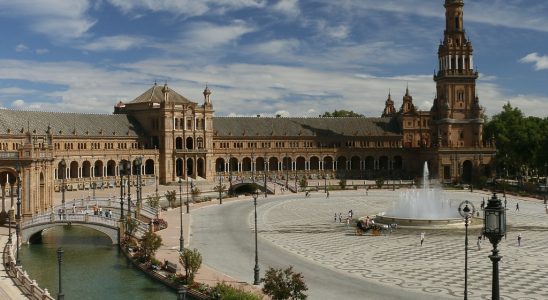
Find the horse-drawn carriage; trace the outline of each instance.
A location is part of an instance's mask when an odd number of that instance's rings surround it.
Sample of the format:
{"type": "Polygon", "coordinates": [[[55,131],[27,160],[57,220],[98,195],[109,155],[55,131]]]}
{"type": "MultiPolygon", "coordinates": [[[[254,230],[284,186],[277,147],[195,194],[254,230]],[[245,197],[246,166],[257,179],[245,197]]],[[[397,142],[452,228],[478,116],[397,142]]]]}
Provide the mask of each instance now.
{"type": "Polygon", "coordinates": [[[360,236],[368,232],[370,230],[373,236],[377,236],[381,235],[383,230],[389,230],[390,232],[398,226],[396,224],[392,224],[386,225],[376,223],[373,221],[368,219],[366,220],[358,220],[357,224],[356,225],[356,235],[360,235],[360,236]]]}

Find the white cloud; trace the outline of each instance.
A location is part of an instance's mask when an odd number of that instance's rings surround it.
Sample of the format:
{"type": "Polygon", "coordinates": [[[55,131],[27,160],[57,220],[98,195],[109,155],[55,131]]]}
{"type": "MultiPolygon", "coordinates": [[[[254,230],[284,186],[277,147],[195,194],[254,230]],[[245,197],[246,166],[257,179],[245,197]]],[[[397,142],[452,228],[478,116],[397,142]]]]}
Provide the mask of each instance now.
{"type": "Polygon", "coordinates": [[[25,52],[29,50],[29,49],[26,45],[22,44],[18,44],[15,48],[15,51],[18,52],[25,52]]]}
{"type": "Polygon", "coordinates": [[[548,114],[548,97],[539,95],[531,94],[526,95],[524,94],[513,95],[503,88],[493,83],[484,83],[478,84],[477,88],[480,100],[480,105],[486,108],[486,114],[492,116],[502,111],[502,107],[509,102],[515,107],[519,108],[526,116],[535,116],[545,118],[548,114]]]}
{"type": "Polygon", "coordinates": [[[0,14],[4,17],[17,18],[22,16],[28,19],[27,23],[33,31],[46,35],[54,39],[59,39],[63,40],[81,37],[95,24],[96,21],[85,15],[90,5],[88,0],[20,0],[16,1],[4,0],[0,0],[0,14]]]}
{"type": "Polygon", "coordinates": [[[535,70],[543,70],[548,69],[548,56],[545,55],[541,56],[538,53],[534,52],[536,53],[531,53],[524,57],[519,60],[520,62],[525,63],[533,63],[535,67],[535,70]]]}
{"type": "Polygon", "coordinates": [[[42,55],[43,54],[49,53],[49,49],[43,48],[39,48],[35,50],[36,54],[42,55]]]}
{"type": "Polygon", "coordinates": [[[109,50],[116,51],[125,51],[134,48],[138,48],[147,45],[147,41],[145,38],[133,36],[118,35],[116,36],[107,36],[98,38],[93,41],[83,45],[81,48],[86,50],[93,51],[105,51],[109,50]]]}
{"type": "Polygon", "coordinates": [[[18,95],[31,94],[37,92],[36,90],[30,89],[25,89],[17,87],[8,87],[4,88],[0,88],[0,95],[18,95]]]}
{"type": "MultiPolygon", "coordinates": [[[[224,45],[238,40],[242,36],[257,29],[249,25],[245,22],[240,20],[235,20],[230,24],[225,26],[204,22],[199,22],[191,24],[188,30],[184,32],[182,41],[181,42],[185,48],[209,49],[224,45]]],[[[181,51],[180,44],[177,51],[181,51]]]]}
{"type": "Polygon", "coordinates": [[[300,15],[299,0],[279,0],[279,1],[271,7],[275,10],[282,13],[292,17],[296,17],[296,16],[300,15]]]}
{"type": "Polygon", "coordinates": [[[262,55],[279,56],[284,56],[288,54],[293,53],[298,49],[300,44],[299,40],[293,39],[289,39],[285,40],[272,40],[262,43],[256,44],[250,47],[250,51],[258,53],[262,55]]]}
{"type": "Polygon", "coordinates": [[[25,101],[21,99],[16,99],[18,100],[14,100],[11,104],[11,107],[16,108],[20,108],[25,107],[25,101]]]}
{"type": "MultiPolygon", "coordinates": [[[[548,32],[548,17],[545,13],[547,5],[538,1],[534,4],[529,5],[525,5],[522,0],[508,0],[504,1],[494,0],[486,1],[465,1],[465,16],[466,22],[475,22],[498,26],[548,32]]],[[[432,1],[416,0],[385,0],[381,1],[373,0],[340,0],[336,1],[328,0],[313,0],[329,7],[331,11],[339,11],[343,10],[345,14],[363,14],[373,11],[383,11],[401,15],[416,15],[425,17],[440,18],[444,18],[444,14],[439,13],[444,9],[441,1],[436,5],[432,5],[432,1]]]]}
{"type": "Polygon", "coordinates": [[[223,14],[228,11],[238,10],[239,9],[253,7],[264,7],[266,3],[266,0],[134,0],[130,1],[124,0],[107,0],[113,5],[117,7],[124,13],[137,13],[140,11],[145,10],[157,12],[167,12],[172,14],[190,17],[203,15],[207,13],[219,14],[223,14]]]}

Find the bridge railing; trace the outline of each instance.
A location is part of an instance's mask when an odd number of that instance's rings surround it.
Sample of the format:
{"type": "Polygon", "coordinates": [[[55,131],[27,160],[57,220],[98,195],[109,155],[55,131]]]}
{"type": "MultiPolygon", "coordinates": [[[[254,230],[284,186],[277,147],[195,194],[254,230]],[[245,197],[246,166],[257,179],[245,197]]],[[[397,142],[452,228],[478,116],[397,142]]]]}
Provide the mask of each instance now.
{"type": "Polygon", "coordinates": [[[115,228],[118,227],[118,223],[117,219],[114,219],[105,217],[86,214],[74,214],[70,213],[64,214],[54,214],[50,213],[36,216],[21,223],[22,230],[35,225],[51,223],[75,222],[88,223],[94,223],[104,225],[115,228]]]}
{"type": "MultiPolygon", "coordinates": [[[[74,205],[78,210],[85,208],[86,210],[93,209],[94,206],[105,208],[112,208],[113,212],[120,211],[120,199],[112,197],[100,198],[88,198],[90,199],[83,198],[66,201],[65,207],[69,212],[74,205]]],[[[149,219],[155,219],[158,212],[157,209],[153,208],[149,206],[143,201],[141,207],[140,214],[145,217],[149,219]]],[[[132,198],[132,211],[135,211],[136,207],[136,200],[132,198]]],[[[53,208],[55,212],[63,208],[63,204],[56,206],[53,208]]],[[[124,210],[127,210],[127,197],[124,201],[124,210]]]]}
{"type": "Polygon", "coordinates": [[[15,244],[13,243],[7,243],[4,248],[3,258],[3,262],[6,269],[6,272],[10,278],[11,277],[14,282],[25,295],[28,299],[45,300],[55,300],[49,293],[47,289],[41,289],[38,285],[36,281],[31,279],[27,273],[23,270],[21,266],[16,266],[14,254],[15,252],[14,248],[15,244]]]}

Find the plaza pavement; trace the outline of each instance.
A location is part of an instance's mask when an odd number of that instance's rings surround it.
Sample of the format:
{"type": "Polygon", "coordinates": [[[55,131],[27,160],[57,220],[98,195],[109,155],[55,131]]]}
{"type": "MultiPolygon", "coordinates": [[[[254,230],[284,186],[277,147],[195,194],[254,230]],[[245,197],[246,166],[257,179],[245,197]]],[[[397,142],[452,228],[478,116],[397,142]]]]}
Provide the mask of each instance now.
{"type": "MultiPolygon", "coordinates": [[[[301,257],[331,269],[383,285],[388,289],[396,289],[446,297],[462,298],[464,289],[464,225],[459,229],[398,229],[390,235],[374,236],[370,234],[359,236],[354,235],[354,227],[333,221],[333,214],[342,212],[343,218],[351,208],[355,217],[371,216],[388,209],[400,193],[387,190],[370,190],[367,196],[363,190],[342,192],[332,192],[328,200],[323,193],[312,193],[310,199],[299,196],[269,203],[259,209],[259,236],[263,239],[301,257]],[[424,246],[420,247],[420,234],[423,230],[426,234],[424,246]]],[[[507,220],[509,224],[507,238],[499,244],[499,254],[503,256],[500,265],[500,283],[502,299],[548,299],[548,256],[547,252],[548,238],[548,216],[545,212],[542,201],[509,196],[507,220]],[[522,236],[522,245],[518,246],[517,237],[520,232],[522,236]],[[516,201],[520,206],[520,211],[515,211],[516,201]]],[[[491,299],[492,264],[488,256],[493,248],[487,239],[482,242],[480,251],[475,243],[481,230],[480,225],[469,228],[468,281],[469,299],[491,299]]],[[[471,200],[478,210],[482,199],[491,196],[485,192],[474,193],[458,191],[446,193],[456,210],[462,200],[471,200]]],[[[252,228],[252,215],[248,224],[252,228]]]]}
{"type": "MultiPolygon", "coordinates": [[[[399,229],[389,235],[377,236],[354,236],[354,227],[333,221],[333,214],[341,212],[343,216],[352,208],[354,212],[354,217],[371,216],[386,210],[399,195],[399,191],[381,190],[369,190],[367,197],[364,190],[331,192],[328,200],[322,192],[311,193],[311,197],[305,199],[303,194],[289,194],[277,196],[280,200],[269,204],[259,211],[260,242],[267,241],[304,259],[363,280],[378,283],[389,289],[406,290],[444,297],[462,298],[464,288],[464,229],[451,230],[435,229],[419,230],[399,229]],[[420,231],[426,231],[425,244],[420,248],[420,231]]],[[[508,196],[508,237],[499,244],[500,253],[503,257],[500,264],[501,299],[548,299],[548,255],[546,251],[548,236],[548,216],[541,201],[537,200],[508,196]],[[517,236],[520,232],[523,238],[521,247],[517,245],[517,236]],[[515,211],[515,202],[520,203],[520,211],[515,211]]],[[[481,250],[477,250],[476,239],[482,227],[481,226],[469,229],[468,271],[469,299],[490,299],[491,273],[492,264],[488,257],[492,248],[488,240],[482,241],[481,250]]],[[[158,258],[177,262],[179,242],[179,209],[162,212],[162,217],[170,223],[168,230],[160,231],[165,244],[158,252],[158,258]]],[[[217,282],[224,281],[258,292],[257,287],[216,271],[208,267],[208,262],[204,261],[203,266],[197,275],[197,281],[213,285],[217,282]]],[[[484,192],[458,192],[446,192],[456,207],[462,200],[471,200],[478,209],[481,199],[491,196],[484,192]]],[[[0,269],[0,295],[2,299],[21,299],[21,294],[0,269]]],[[[214,204],[218,205],[218,200],[191,206],[191,215],[183,214],[186,248],[191,242],[191,220],[192,210],[214,204]]],[[[66,193],[66,200],[91,195],[88,191],[66,193]]],[[[97,196],[116,195],[117,189],[96,190],[97,196]]],[[[159,186],[159,194],[178,188],[174,186],[159,186]]],[[[154,192],[154,186],[144,187],[144,195],[154,192]]],[[[209,187],[207,183],[197,183],[203,191],[209,187]]],[[[252,228],[252,215],[250,211],[248,226],[252,228]]],[[[56,193],[56,203],[60,203],[60,193],[56,193]]]]}

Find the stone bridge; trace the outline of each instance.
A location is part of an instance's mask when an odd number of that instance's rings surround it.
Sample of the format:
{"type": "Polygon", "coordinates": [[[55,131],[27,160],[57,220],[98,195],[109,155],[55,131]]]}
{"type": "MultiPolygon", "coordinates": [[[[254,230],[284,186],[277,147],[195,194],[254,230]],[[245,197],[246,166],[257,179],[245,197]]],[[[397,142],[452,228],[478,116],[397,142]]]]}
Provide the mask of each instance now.
{"type": "Polygon", "coordinates": [[[22,243],[28,243],[30,238],[35,234],[52,227],[69,225],[72,226],[84,226],[101,232],[107,235],[111,240],[113,244],[118,244],[119,224],[120,221],[104,217],[84,214],[63,214],[59,220],[59,216],[54,214],[47,215],[41,215],[21,223],[22,243]]]}
{"type": "MultiPolygon", "coordinates": [[[[33,218],[24,220],[21,224],[21,231],[22,243],[28,243],[32,236],[43,231],[43,230],[57,226],[82,226],[90,228],[106,234],[111,240],[113,244],[119,244],[120,220],[120,210],[117,206],[117,200],[105,199],[85,200],[83,199],[67,202],[66,206],[65,213],[60,213],[61,206],[54,207],[51,212],[35,216],[33,218]],[[102,207],[104,214],[99,215],[95,215],[90,207],[94,206],[102,207]],[[108,218],[106,213],[106,210],[111,211],[108,218]]],[[[144,205],[139,211],[138,226],[134,235],[139,239],[149,228],[149,220],[152,220],[156,214],[156,210],[144,205]]],[[[136,211],[132,210],[132,215],[136,217],[136,211]]]]}
{"type": "MultiPolygon", "coordinates": [[[[240,187],[248,185],[256,184],[258,190],[260,190],[263,194],[265,190],[264,179],[259,178],[254,182],[250,179],[243,179],[232,182],[232,187],[235,191],[240,187]]],[[[282,187],[285,187],[287,181],[281,180],[269,180],[266,185],[267,193],[270,194],[276,194],[276,192],[280,192],[282,187]]],[[[291,181],[290,181],[287,187],[288,190],[292,192],[296,192],[295,188],[291,181]]]]}

